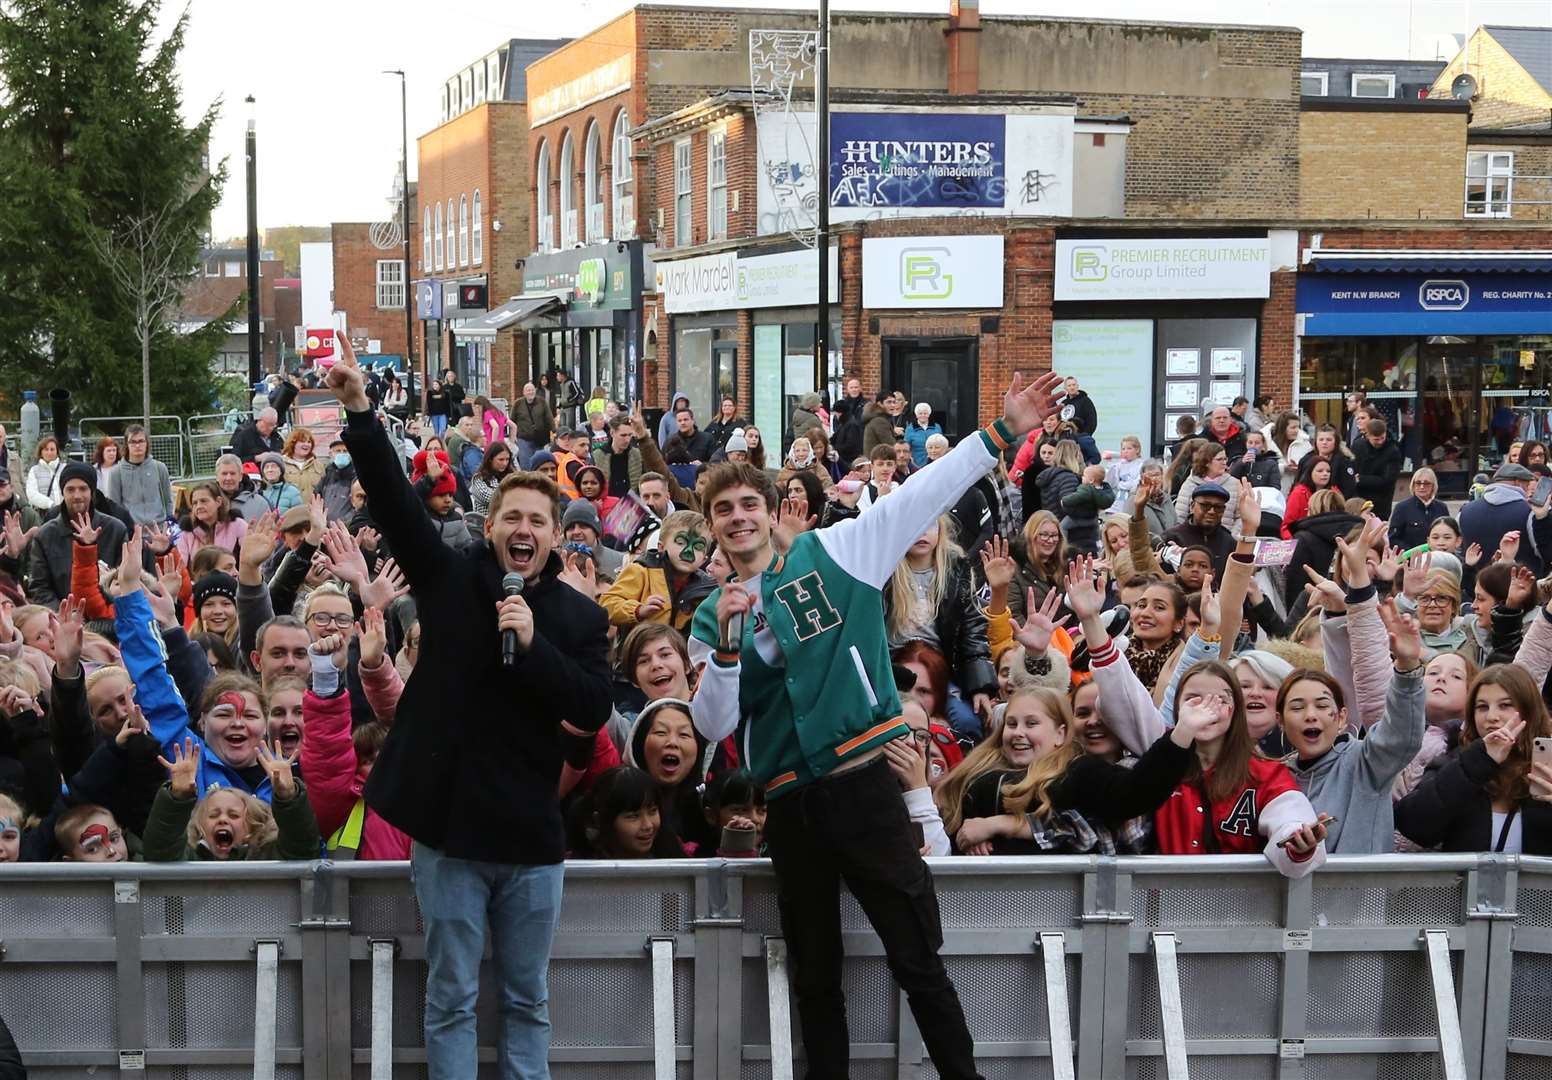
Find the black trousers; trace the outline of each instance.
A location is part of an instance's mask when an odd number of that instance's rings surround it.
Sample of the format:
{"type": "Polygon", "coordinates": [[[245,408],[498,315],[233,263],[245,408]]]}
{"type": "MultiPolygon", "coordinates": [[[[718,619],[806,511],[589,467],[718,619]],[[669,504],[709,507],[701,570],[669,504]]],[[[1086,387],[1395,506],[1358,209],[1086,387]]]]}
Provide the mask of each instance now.
{"type": "Polygon", "coordinates": [[[765,836],[777,878],[780,915],[790,961],[810,1080],[844,1080],[848,1076],[849,1040],[842,983],[843,954],[839,908],[841,880],[853,893],[883,944],[891,972],[905,993],[930,1056],[944,1080],[978,1080],[971,1039],[959,1000],[938,953],[942,943],[941,921],[932,878],[919,852],[897,781],[882,758],[840,776],[816,782],[769,804],[765,836]]]}

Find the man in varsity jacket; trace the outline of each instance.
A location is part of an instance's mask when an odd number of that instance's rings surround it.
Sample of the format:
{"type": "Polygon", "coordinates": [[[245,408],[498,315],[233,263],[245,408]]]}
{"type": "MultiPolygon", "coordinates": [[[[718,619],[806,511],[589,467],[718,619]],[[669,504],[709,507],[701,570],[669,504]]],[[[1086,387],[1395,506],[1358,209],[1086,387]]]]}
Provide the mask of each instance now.
{"type": "Polygon", "coordinates": [[[932,878],[919,852],[900,791],[882,751],[883,743],[909,735],[893,680],[880,591],[912,543],[975,482],[994,468],[999,456],[1054,409],[1059,376],[1047,373],[1025,386],[1016,374],[1000,419],[956,447],[856,518],[797,536],[783,555],[772,548],[778,496],[766,473],[745,464],[716,465],[708,475],[701,503],[717,542],[734,568],[735,580],[702,603],[692,624],[691,658],[708,661],[691,707],[697,730],[714,742],[737,732],[745,764],[766,787],[768,808],[765,836],[777,876],[783,930],[791,961],[811,1079],[840,1080],[848,1075],[848,1037],[841,984],[840,881],[845,880],[885,946],[891,970],[906,992],[926,1047],[944,1080],[978,1077],[962,1008],[940,958],[941,924],[932,878]]]}

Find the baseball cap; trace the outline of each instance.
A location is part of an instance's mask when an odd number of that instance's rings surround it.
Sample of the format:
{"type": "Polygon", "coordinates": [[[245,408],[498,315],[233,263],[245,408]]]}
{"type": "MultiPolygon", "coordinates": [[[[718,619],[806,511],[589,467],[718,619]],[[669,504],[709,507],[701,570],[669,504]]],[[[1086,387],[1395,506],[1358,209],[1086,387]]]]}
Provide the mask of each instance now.
{"type": "Polygon", "coordinates": [[[1221,485],[1215,482],[1209,481],[1200,484],[1192,491],[1192,498],[1220,498],[1227,502],[1229,498],[1228,491],[1221,485]]]}

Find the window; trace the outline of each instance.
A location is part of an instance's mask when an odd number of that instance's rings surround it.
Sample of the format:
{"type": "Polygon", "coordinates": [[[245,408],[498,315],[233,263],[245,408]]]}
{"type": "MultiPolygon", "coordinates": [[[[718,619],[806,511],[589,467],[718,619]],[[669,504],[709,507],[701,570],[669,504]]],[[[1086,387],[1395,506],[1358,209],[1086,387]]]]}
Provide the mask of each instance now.
{"type": "Polygon", "coordinates": [[[482,62],[473,68],[474,90],[474,104],[480,104],[485,102],[487,96],[486,71],[482,62]]]}
{"type": "Polygon", "coordinates": [[[405,305],[405,293],[404,264],[402,260],[378,260],[376,264],[376,306],[381,309],[402,309],[405,305]]]}
{"type": "Polygon", "coordinates": [[[221,273],[220,263],[216,260],[209,260],[204,263],[204,275],[207,277],[219,277],[221,273]]]}
{"type": "Polygon", "coordinates": [[[550,192],[550,153],[547,143],[541,143],[535,171],[537,238],[535,251],[549,251],[554,246],[554,221],[552,215],[550,192]]]}
{"type": "Polygon", "coordinates": [[[450,106],[449,116],[455,116],[463,111],[463,100],[461,94],[461,81],[455,77],[447,84],[450,106]]]}
{"type": "Polygon", "coordinates": [[[460,195],[459,200],[459,266],[466,267],[469,263],[469,211],[467,195],[460,195]]]}
{"type": "Polygon", "coordinates": [[[472,72],[467,70],[462,73],[460,78],[462,107],[466,110],[473,107],[475,103],[473,92],[473,77],[472,72]]]}
{"type": "Polygon", "coordinates": [[[1351,77],[1351,96],[1355,98],[1393,98],[1395,94],[1395,74],[1355,73],[1351,77]]]}
{"type": "Polygon", "coordinates": [[[432,269],[432,212],[430,207],[426,207],[424,211],[424,220],[422,238],[422,272],[432,269]]]}
{"type": "Polygon", "coordinates": [[[499,53],[488,58],[486,62],[488,86],[488,96],[490,100],[504,100],[500,72],[500,62],[499,53]]]}
{"type": "Polygon", "coordinates": [[[448,85],[444,84],[441,91],[440,106],[440,119],[444,124],[450,117],[450,93],[448,85]]]}
{"type": "Polygon", "coordinates": [[[600,170],[602,162],[601,138],[597,122],[589,124],[585,142],[584,161],[584,204],[586,211],[586,238],[589,243],[604,240],[604,216],[603,195],[600,170]]]}
{"type": "Polygon", "coordinates": [[[472,223],[471,260],[474,265],[481,265],[483,260],[483,247],[481,193],[477,188],[473,193],[472,208],[472,223]]]}
{"type": "Polygon", "coordinates": [[[1512,217],[1512,193],[1514,152],[1467,152],[1465,216],[1512,217]]]}
{"type": "Polygon", "coordinates": [[[237,260],[229,260],[224,262],[224,276],[231,278],[239,277],[243,276],[243,265],[241,261],[237,260]]]}
{"type": "Polygon", "coordinates": [[[635,236],[635,211],[633,193],[633,161],[628,114],[622,109],[616,117],[612,140],[611,174],[613,186],[613,236],[617,239],[629,239],[635,236]]]}
{"type": "Polygon", "coordinates": [[[575,205],[574,177],[575,173],[573,140],[568,132],[563,139],[559,162],[560,212],[562,237],[561,242],[562,249],[571,249],[577,245],[578,233],[577,211],[575,205]]]}
{"type": "Polygon", "coordinates": [[[689,140],[681,140],[674,145],[675,165],[675,224],[673,241],[675,246],[687,246],[693,242],[691,220],[691,144],[689,140]]]}
{"type": "Polygon", "coordinates": [[[1300,79],[1300,88],[1301,96],[1323,97],[1328,95],[1328,72],[1301,72],[1300,79]]]}
{"type": "Polygon", "coordinates": [[[726,157],[726,130],[716,130],[708,135],[707,154],[708,197],[707,202],[709,240],[722,240],[728,237],[728,203],[726,157]]]}
{"type": "Polygon", "coordinates": [[[456,228],[455,205],[454,198],[449,197],[446,204],[446,265],[448,270],[454,270],[457,266],[456,228]]]}
{"type": "Polygon", "coordinates": [[[444,226],[442,205],[439,201],[435,207],[434,245],[435,243],[434,266],[435,270],[440,271],[444,269],[444,226]]]}

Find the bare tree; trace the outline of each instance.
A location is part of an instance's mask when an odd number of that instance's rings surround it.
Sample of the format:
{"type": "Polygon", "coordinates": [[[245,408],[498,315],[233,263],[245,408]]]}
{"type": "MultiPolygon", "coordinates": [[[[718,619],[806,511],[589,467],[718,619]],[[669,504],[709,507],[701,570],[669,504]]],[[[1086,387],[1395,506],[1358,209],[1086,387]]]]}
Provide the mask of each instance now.
{"type": "Polygon", "coordinates": [[[151,341],[171,313],[181,305],[185,283],[193,271],[186,263],[188,238],[194,227],[185,211],[188,199],[176,197],[160,207],[128,219],[111,229],[88,228],[89,239],[114,284],[131,307],[135,332],[141,346],[143,423],[151,431],[151,391],[150,358],[151,341]]]}

